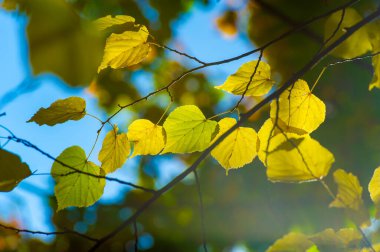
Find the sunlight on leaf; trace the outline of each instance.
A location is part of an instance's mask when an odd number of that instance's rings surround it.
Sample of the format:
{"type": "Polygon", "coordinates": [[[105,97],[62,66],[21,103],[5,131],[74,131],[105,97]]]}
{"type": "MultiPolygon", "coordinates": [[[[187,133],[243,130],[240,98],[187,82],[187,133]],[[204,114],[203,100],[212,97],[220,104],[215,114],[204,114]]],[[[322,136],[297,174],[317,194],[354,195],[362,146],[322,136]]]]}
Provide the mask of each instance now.
{"type": "Polygon", "coordinates": [[[114,17],[110,15],[107,15],[107,16],[100,18],[94,21],[95,26],[100,30],[104,30],[110,27],[127,23],[134,23],[135,21],[135,19],[133,17],[125,15],[117,15],[114,17]]]}
{"type": "Polygon", "coordinates": [[[104,139],[101,149],[98,156],[98,160],[102,163],[101,167],[105,172],[107,174],[113,172],[124,164],[128,157],[130,153],[130,145],[126,133],[117,134],[119,128],[115,125],[113,130],[109,131],[104,139]]]}
{"type": "Polygon", "coordinates": [[[57,158],[61,163],[54,161],[52,168],[51,173],[56,181],[55,194],[58,204],[57,212],[58,211],[71,206],[80,207],[87,207],[92,205],[102,197],[105,184],[105,179],[95,177],[75,171],[76,170],[98,176],[104,175],[104,173],[100,167],[91,162],[86,160],[85,152],[78,146],[73,146],[64,150],[57,158]]]}
{"type": "MultiPolygon", "coordinates": [[[[310,133],[317,129],[321,123],[325,120],[326,108],[324,103],[319,98],[312,94],[307,83],[303,80],[298,80],[294,85],[281,94],[279,99],[278,124],[285,131],[300,134],[310,133]]],[[[275,100],[271,104],[270,115],[273,121],[275,121],[277,113],[277,105],[275,100]]]]}
{"type": "MultiPolygon", "coordinates": [[[[368,30],[368,26],[365,26],[357,31],[351,36],[332,51],[332,55],[342,58],[346,59],[356,57],[364,54],[367,52],[372,50],[372,44],[371,46],[368,30]]],[[[354,8],[346,8],[344,17],[342,22],[340,28],[328,45],[335,41],[340,37],[346,33],[346,29],[354,25],[363,19],[361,16],[354,8]]],[[[341,20],[342,14],[342,10],[334,13],[326,20],[325,27],[325,39],[329,38],[334,32],[336,28],[341,20]]]]}
{"type": "Polygon", "coordinates": [[[127,67],[135,65],[139,63],[147,56],[150,51],[150,47],[147,41],[149,34],[148,30],[145,26],[141,26],[138,31],[126,31],[122,34],[118,34],[112,33],[107,39],[104,51],[104,55],[101,64],[98,69],[98,73],[103,69],[107,68],[108,66],[115,69],[127,67]]]}
{"type": "MultiPolygon", "coordinates": [[[[246,127],[240,127],[235,130],[229,135],[220,143],[212,150],[211,154],[219,163],[222,167],[226,169],[226,173],[230,169],[235,169],[240,168],[247,164],[251,163],[257,154],[257,134],[254,129],[246,127]]],[[[224,118],[218,122],[219,127],[219,131],[215,139],[216,140],[235,124],[236,124],[236,120],[232,118],[224,118]]]]}
{"type": "Polygon", "coordinates": [[[19,182],[31,175],[31,172],[28,165],[26,163],[22,163],[20,157],[7,151],[0,149],[0,192],[8,192],[12,190],[17,186],[19,182]]]}
{"type": "Polygon", "coordinates": [[[338,187],[338,192],[335,200],[331,203],[330,203],[329,207],[346,208],[350,208],[354,210],[359,210],[363,203],[362,198],[362,188],[357,177],[351,173],[348,173],[342,169],[339,169],[334,172],[334,180],[338,187]]]}
{"type": "Polygon", "coordinates": [[[302,252],[306,251],[313,246],[314,246],[313,242],[310,241],[306,235],[299,233],[289,233],[276,241],[275,243],[266,250],[266,252],[284,252],[288,251],[297,252],[302,252]]]}
{"type": "Polygon", "coordinates": [[[166,145],[162,153],[166,153],[170,152],[175,153],[189,153],[197,151],[202,151],[208,147],[211,141],[211,138],[217,126],[217,122],[206,119],[201,110],[196,105],[186,105],[177,108],[170,113],[163,126],[165,130],[167,139],[166,141],[166,145]]]}
{"type": "Polygon", "coordinates": [[[370,196],[376,207],[376,218],[380,218],[380,167],[379,167],[377,168],[376,168],[370,181],[368,186],[368,190],[370,194],[370,196]]]}
{"type": "Polygon", "coordinates": [[[34,116],[26,122],[35,122],[40,125],[47,125],[52,126],[56,124],[63,123],[69,120],[79,120],[86,115],[86,104],[85,100],[79,97],[70,97],[62,100],[60,99],[51,104],[48,108],[40,108],[34,116]]]}
{"type": "Polygon", "coordinates": [[[155,155],[159,154],[164,147],[164,142],[163,127],[152,123],[151,121],[144,119],[139,119],[134,121],[129,125],[128,130],[128,140],[134,143],[134,149],[131,157],[138,155],[155,155]]]}
{"type": "Polygon", "coordinates": [[[274,83],[271,79],[271,74],[270,67],[266,62],[260,61],[255,74],[252,79],[255,68],[259,61],[255,60],[243,64],[237,71],[237,72],[229,76],[225,82],[222,85],[214,87],[231,93],[237,95],[242,95],[245,91],[249,83],[248,89],[246,93],[247,96],[261,96],[267,94],[270,90],[274,83]]]}
{"type": "Polygon", "coordinates": [[[337,232],[330,228],[324,230],[309,237],[310,240],[316,244],[320,251],[339,251],[343,252],[350,248],[357,247],[359,244],[362,238],[361,234],[355,229],[351,228],[347,228],[341,229],[337,232]]]}
{"type": "MultiPolygon", "coordinates": [[[[299,182],[314,181],[322,178],[327,175],[334,160],[334,157],[331,152],[319,144],[320,143],[307,135],[302,138],[304,138],[297,147],[292,148],[290,151],[284,148],[270,152],[267,159],[267,175],[268,179],[274,182],[299,182]]],[[[277,135],[272,139],[276,146],[278,146],[285,141],[283,134],[282,133],[277,135]]],[[[298,137],[294,134],[291,134],[296,138],[298,137]]],[[[291,145],[290,141],[288,145],[291,145]]]]}

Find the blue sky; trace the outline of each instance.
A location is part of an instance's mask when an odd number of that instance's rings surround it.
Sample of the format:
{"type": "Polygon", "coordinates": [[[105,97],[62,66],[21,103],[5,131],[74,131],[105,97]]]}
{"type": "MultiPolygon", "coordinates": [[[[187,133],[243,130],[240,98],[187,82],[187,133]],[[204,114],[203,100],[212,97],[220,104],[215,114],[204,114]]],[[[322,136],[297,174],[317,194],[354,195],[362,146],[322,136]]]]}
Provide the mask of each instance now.
{"type": "MultiPolygon", "coordinates": [[[[90,117],[77,121],[49,127],[25,122],[41,107],[45,107],[56,100],[72,96],[81,96],[87,100],[87,111],[101,118],[106,118],[105,114],[98,108],[96,99],[87,93],[85,89],[69,89],[56,77],[48,74],[30,82],[38,85],[35,90],[20,96],[4,107],[0,107],[0,113],[7,112],[6,116],[0,118],[0,123],[13,131],[16,136],[26,139],[56,157],[66,148],[73,145],[80,145],[88,154],[95,139],[99,123],[90,117]]],[[[169,44],[173,47],[180,45],[182,50],[205,61],[213,61],[234,56],[252,49],[252,45],[248,41],[244,34],[226,40],[215,27],[215,18],[226,8],[225,1],[220,1],[210,9],[197,6],[191,14],[184,15],[172,25],[175,31],[175,39],[169,44]]],[[[25,228],[36,230],[52,231],[51,219],[52,213],[46,206],[47,202],[47,194],[53,194],[54,182],[50,176],[32,176],[21,183],[16,189],[8,193],[0,193],[0,219],[8,220],[13,219],[19,220],[25,228]],[[31,219],[29,213],[34,213],[31,219]]],[[[0,67],[2,74],[2,80],[0,86],[0,97],[20,84],[31,72],[28,60],[27,43],[25,33],[27,19],[14,13],[10,13],[0,9],[0,67]]],[[[39,173],[49,172],[52,161],[38,153],[17,143],[9,143],[5,148],[21,156],[23,161],[29,164],[32,171],[38,170],[39,173]]],[[[256,57],[251,57],[224,65],[213,67],[205,70],[209,77],[211,82],[217,85],[221,84],[228,75],[236,71],[241,64],[256,57]]],[[[101,200],[106,203],[116,202],[129,189],[118,184],[108,182],[104,195],[101,200]]],[[[136,181],[136,164],[138,158],[126,161],[125,167],[110,175],[131,182],[136,181]]],[[[177,162],[164,160],[167,173],[163,174],[157,183],[160,187],[185,167],[177,162]]],[[[183,60],[190,65],[194,64],[186,59],[179,59],[178,55],[168,54],[176,59],[183,60]]],[[[149,77],[139,76],[136,81],[149,81],[149,77]]],[[[123,118],[116,121],[127,124],[127,120],[123,118]]],[[[93,152],[97,153],[101,146],[101,142],[93,152]]],[[[97,164],[96,153],[91,157],[97,164]]],[[[7,135],[2,130],[0,135],[7,135]]],[[[104,137],[103,131],[100,140],[104,137]]],[[[42,239],[48,239],[42,235],[42,239]]]]}

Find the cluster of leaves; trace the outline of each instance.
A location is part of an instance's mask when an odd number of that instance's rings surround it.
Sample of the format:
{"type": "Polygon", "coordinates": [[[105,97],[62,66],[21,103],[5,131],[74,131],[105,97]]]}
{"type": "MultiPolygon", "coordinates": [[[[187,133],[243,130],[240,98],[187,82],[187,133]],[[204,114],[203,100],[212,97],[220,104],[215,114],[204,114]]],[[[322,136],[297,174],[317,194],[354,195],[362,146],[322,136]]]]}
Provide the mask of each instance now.
{"type": "MultiPolygon", "coordinates": [[[[223,135],[236,124],[236,118],[225,117],[218,121],[213,120],[217,115],[207,118],[196,105],[179,106],[170,113],[162,124],[146,119],[137,119],[130,124],[126,133],[119,133],[118,126],[113,124],[103,141],[102,148],[98,155],[100,166],[88,160],[91,153],[87,155],[80,146],[73,146],[64,150],[55,160],[51,172],[56,181],[55,192],[59,210],[70,206],[85,207],[92,205],[102,196],[106,181],[105,176],[123,166],[127,159],[140,155],[159,155],[167,153],[183,154],[203,151],[221,139],[211,154],[226,171],[239,168],[252,162],[257,155],[266,168],[268,179],[275,182],[301,182],[316,181],[324,183],[323,179],[327,176],[334,161],[334,155],[309,135],[325,121],[326,109],[325,103],[312,93],[316,83],[310,88],[306,81],[299,79],[270,105],[270,116],[258,132],[249,127],[239,127],[227,136],[223,135]]],[[[96,21],[94,26],[101,30],[112,31],[106,41],[103,58],[98,69],[98,73],[108,67],[116,69],[133,66],[144,60],[150,51],[149,32],[145,26],[136,24],[133,17],[120,15],[115,17],[107,16],[96,21]]],[[[302,251],[321,251],[325,248],[338,248],[342,251],[358,249],[362,237],[359,231],[354,229],[342,229],[336,232],[330,228],[320,233],[310,236],[292,233],[277,241],[268,251],[280,251],[291,248],[302,251]]],[[[215,88],[237,95],[258,97],[267,95],[274,85],[269,64],[259,60],[245,63],[221,85],[215,88]]],[[[80,120],[87,114],[85,101],[77,96],[56,101],[47,108],[42,108],[28,121],[51,126],[71,120],[80,120]]],[[[334,171],[334,179],[339,190],[329,207],[343,208],[356,212],[363,211],[362,188],[356,176],[341,169],[334,171]]],[[[332,55],[345,59],[362,55],[370,51],[376,54],[380,40],[375,28],[368,25],[357,32],[334,51],[332,55]]],[[[326,41],[332,42],[345,32],[345,27],[349,27],[361,20],[360,15],[353,9],[349,8],[340,13],[334,13],[326,22],[326,41]],[[343,27],[336,31],[330,27],[343,27]]],[[[16,174],[5,174],[5,178],[0,178],[0,187],[4,192],[14,188],[20,180],[30,175],[30,170],[18,157],[6,151],[1,150],[0,157],[13,166],[21,167],[16,174]]],[[[375,172],[369,186],[370,195],[375,204],[380,208],[380,167],[375,172]]],[[[375,55],[372,59],[375,72],[370,88],[380,88],[379,76],[380,64],[379,55],[375,55]]],[[[108,121],[102,122],[101,130],[108,121]]]]}

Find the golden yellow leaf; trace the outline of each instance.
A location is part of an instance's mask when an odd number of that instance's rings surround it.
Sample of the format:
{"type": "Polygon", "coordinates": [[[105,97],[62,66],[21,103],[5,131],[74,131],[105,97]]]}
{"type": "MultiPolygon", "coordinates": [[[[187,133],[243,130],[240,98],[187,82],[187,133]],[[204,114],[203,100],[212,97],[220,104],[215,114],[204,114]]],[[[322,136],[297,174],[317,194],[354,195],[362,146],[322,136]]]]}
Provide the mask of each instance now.
{"type": "Polygon", "coordinates": [[[368,188],[372,201],[376,204],[380,204],[380,167],[379,167],[377,168],[376,168],[371,179],[369,183],[368,188]]]}
{"type": "Polygon", "coordinates": [[[361,198],[362,194],[362,188],[357,177],[351,173],[346,173],[343,169],[339,169],[334,172],[334,180],[338,187],[338,192],[334,201],[330,203],[329,207],[345,208],[350,208],[354,210],[359,210],[363,203],[361,198]]]}
{"type": "Polygon", "coordinates": [[[131,157],[138,155],[157,155],[163,149],[165,144],[164,141],[163,129],[162,126],[157,125],[148,120],[144,119],[139,119],[132,122],[128,129],[128,140],[134,143],[134,149],[131,157]]]}
{"type": "Polygon", "coordinates": [[[356,229],[350,228],[339,229],[336,233],[333,229],[329,228],[324,230],[309,237],[310,240],[314,242],[321,251],[347,251],[347,249],[352,248],[358,246],[362,238],[361,234],[356,229]]]}
{"type": "Polygon", "coordinates": [[[147,40],[149,33],[145,26],[141,26],[138,31],[126,31],[122,34],[118,34],[112,33],[107,39],[105,47],[103,59],[98,69],[98,73],[103,69],[107,68],[108,66],[115,69],[127,67],[132,66],[141,62],[148,54],[150,50],[150,46],[147,42],[147,40]]]}
{"type": "Polygon", "coordinates": [[[307,135],[302,137],[294,135],[290,135],[292,142],[286,141],[284,143],[284,136],[282,133],[273,137],[273,142],[277,145],[275,149],[267,155],[267,176],[269,180],[276,182],[300,182],[313,181],[326,176],[327,175],[334,160],[334,155],[325,148],[319,144],[320,143],[307,135]],[[296,143],[297,149],[292,145],[296,143]],[[279,141],[282,144],[278,144],[279,141]]]}
{"type": "MultiPolygon", "coordinates": [[[[372,44],[371,46],[368,30],[368,26],[364,26],[364,27],[355,32],[355,33],[342,43],[338,47],[332,51],[332,55],[338,57],[347,59],[359,56],[364,54],[367,52],[372,50],[372,44]]],[[[339,29],[328,45],[330,44],[346,33],[346,29],[354,25],[363,19],[361,16],[354,8],[346,8],[344,17],[339,29]]],[[[325,39],[329,38],[334,32],[336,28],[341,20],[342,14],[342,10],[334,13],[326,20],[325,27],[325,39]]]]}
{"type": "Polygon", "coordinates": [[[307,236],[303,234],[299,233],[293,233],[293,232],[286,235],[279,239],[271,246],[265,251],[268,252],[304,252],[308,250],[310,248],[314,246],[313,242],[309,240],[307,236]]]}
{"type": "Polygon", "coordinates": [[[208,147],[211,141],[211,138],[217,126],[217,122],[211,120],[207,120],[200,109],[194,105],[186,105],[184,106],[180,106],[170,113],[163,125],[166,133],[166,145],[162,153],[166,153],[170,152],[175,153],[189,153],[197,151],[202,151],[208,147]]]}
{"type": "Polygon", "coordinates": [[[278,125],[285,131],[300,134],[310,133],[319,127],[319,126],[325,119],[326,110],[325,105],[319,98],[312,94],[307,83],[303,80],[298,80],[294,85],[281,94],[279,101],[279,110],[277,113],[277,102],[274,100],[271,104],[270,115],[273,121],[276,121],[276,116],[278,113],[278,125]]]}
{"type": "Polygon", "coordinates": [[[242,95],[245,91],[249,83],[248,89],[245,95],[250,96],[260,96],[264,95],[269,92],[274,82],[270,79],[271,75],[270,67],[266,62],[260,61],[255,74],[251,80],[251,78],[254,71],[258,62],[257,60],[245,63],[241,65],[237,72],[229,76],[225,82],[222,85],[214,87],[231,93],[237,95],[242,95]]]}
{"type": "Polygon", "coordinates": [[[86,113],[85,108],[86,110],[86,104],[85,100],[79,97],[70,97],[62,100],[60,99],[51,104],[48,108],[40,108],[34,116],[26,122],[35,122],[40,125],[46,124],[47,125],[52,126],[56,124],[63,123],[69,120],[79,120],[84,117],[86,113]]]}
{"type": "Polygon", "coordinates": [[[125,15],[117,15],[114,17],[110,15],[107,15],[107,16],[100,18],[94,21],[95,26],[100,30],[104,30],[115,25],[119,25],[127,23],[134,23],[135,21],[135,19],[133,17],[125,15]]]}
{"type": "Polygon", "coordinates": [[[126,133],[117,134],[119,128],[115,125],[113,130],[109,131],[104,139],[101,150],[98,155],[98,159],[102,164],[102,168],[106,174],[113,172],[124,164],[128,157],[130,153],[130,144],[127,137],[126,133]]]}
{"type": "Polygon", "coordinates": [[[277,127],[273,129],[273,124],[272,119],[268,118],[264,123],[258,132],[258,157],[263,164],[265,165],[266,154],[268,143],[268,139],[270,144],[268,151],[269,153],[275,149],[280,143],[286,140],[286,138],[275,138],[276,144],[273,140],[274,136],[280,133],[279,129],[277,127]]]}
{"type": "MultiPolygon", "coordinates": [[[[236,169],[242,167],[247,164],[253,161],[257,154],[257,134],[254,129],[246,127],[240,127],[235,130],[229,135],[220,143],[212,150],[211,154],[228,173],[228,169],[236,169]]],[[[229,129],[236,124],[236,120],[232,118],[224,118],[218,122],[219,127],[219,131],[215,139],[217,139],[229,129]]]]}

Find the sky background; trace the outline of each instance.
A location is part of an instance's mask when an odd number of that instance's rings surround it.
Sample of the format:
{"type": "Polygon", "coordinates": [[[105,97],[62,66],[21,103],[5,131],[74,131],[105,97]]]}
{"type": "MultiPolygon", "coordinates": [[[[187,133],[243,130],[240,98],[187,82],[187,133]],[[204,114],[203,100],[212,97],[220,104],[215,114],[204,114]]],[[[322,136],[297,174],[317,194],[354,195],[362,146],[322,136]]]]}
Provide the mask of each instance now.
{"type": "MultiPolygon", "coordinates": [[[[30,92],[21,95],[4,106],[4,100],[0,100],[0,113],[6,112],[6,116],[0,117],[0,124],[12,130],[15,135],[33,143],[53,156],[57,156],[66,148],[73,145],[80,145],[88,154],[95,139],[100,123],[90,117],[77,121],[72,121],[52,127],[25,122],[41,107],[46,107],[56,100],[72,96],[79,96],[86,99],[88,112],[103,119],[107,118],[106,114],[99,109],[96,99],[83,88],[69,88],[58,78],[50,74],[35,77],[31,76],[31,71],[28,59],[28,49],[25,31],[27,23],[26,17],[13,12],[6,12],[0,8],[0,67],[2,74],[0,86],[0,98],[20,85],[29,85],[30,92]]],[[[197,5],[191,13],[182,16],[171,26],[175,32],[173,41],[169,45],[207,62],[232,57],[253,49],[245,34],[241,33],[235,38],[226,38],[216,29],[215,20],[226,8],[226,1],[219,1],[206,8],[197,5]]],[[[24,228],[35,230],[50,231],[55,230],[51,223],[52,212],[47,206],[48,195],[53,194],[54,182],[50,176],[32,176],[20,183],[18,187],[11,192],[5,193],[0,193],[0,219],[7,220],[18,220],[24,228]],[[29,218],[31,212],[34,218],[29,218]]],[[[35,151],[20,144],[10,142],[5,149],[21,156],[23,161],[29,164],[31,170],[40,173],[49,173],[53,161],[35,151]]],[[[243,63],[256,57],[255,55],[244,59],[204,70],[213,85],[219,85],[243,63]]],[[[130,189],[116,183],[108,182],[100,202],[112,204],[116,202],[130,189]]],[[[162,159],[159,164],[165,166],[165,173],[157,180],[157,187],[162,186],[185,168],[180,162],[162,159]]],[[[109,175],[127,181],[136,182],[136,163],[140,159],[134,158],[127,161],[123,168],[109,175]]],[[[135,74],[135,84],[141,87],[140,92],[145,93],[151,91],[151,86],[145,84],[151,79],[143,74],[135,74]]],[[[96,154],[100,149],[105,132],[103,130],[91,160],[98,163],[96,154]]],[[[125,125],[129,123],[124,114],[112,122],[125,125]]],[[[191,67],[195,64],[187,59],[180,59],[191,67]]],[[[7,136],[7,132],[0,130],[0,136],[7,136]]],[[[178,55],[167,53],[178,61],[178,55]]],[[[48,240],[52,237],[41,236],[41,239],[48,240]]],[[[240,3],[236,0],[235,7],[239,7],[240,3]]]]}

